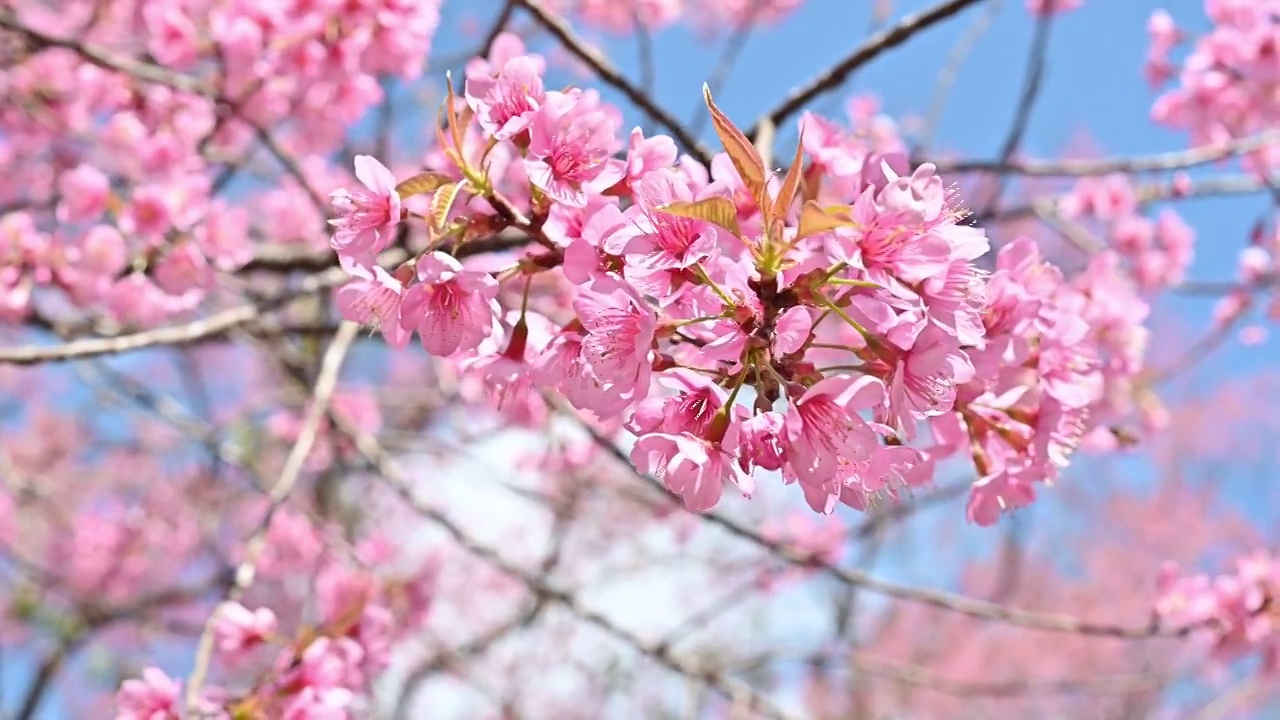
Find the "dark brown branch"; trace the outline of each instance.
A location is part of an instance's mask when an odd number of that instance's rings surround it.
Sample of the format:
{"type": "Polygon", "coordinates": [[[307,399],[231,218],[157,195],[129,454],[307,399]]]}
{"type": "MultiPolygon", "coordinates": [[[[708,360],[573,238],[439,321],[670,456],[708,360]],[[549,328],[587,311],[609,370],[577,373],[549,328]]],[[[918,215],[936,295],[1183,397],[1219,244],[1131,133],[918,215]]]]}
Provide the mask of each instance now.
{"type": "MultiPolygon", "coordinates": [[[[961,11],[985,0],[948,0],[930,9],[905,17],[896,24],[874,35],[837,64],[799,88],[795,89],[776,107],[762,118],[777,127],[815,98],[842,85],[850,74],[886,51],[903,43],[919,32],[955,15],[961,11]]],[[[759,131],[760,121],[746,134],[753,139],[759,131]]]]}

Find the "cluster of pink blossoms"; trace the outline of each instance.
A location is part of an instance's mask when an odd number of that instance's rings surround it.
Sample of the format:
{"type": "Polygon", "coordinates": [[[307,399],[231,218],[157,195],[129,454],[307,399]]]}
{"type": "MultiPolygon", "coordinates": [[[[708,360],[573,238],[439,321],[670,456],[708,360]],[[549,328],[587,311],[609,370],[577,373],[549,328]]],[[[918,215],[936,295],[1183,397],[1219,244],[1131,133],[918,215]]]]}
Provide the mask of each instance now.
{"type": "MultiPolygon", "coordinates": [[[[707,169],[679,154],[672,139],[633,132],[624,147],[617,112],[589,90],[544,90],[541,58],[515,53],[519,41],[505,37],[490,59],[469,67],[464,98],[449,99],[430,170],[400,182],[372,157],[356,159],[362,188],[335,192],[332,246],[355,279],[338,293],[344,317],[378,327],[390,343],[402,347],[415,331],[429,353],[452,361],[462,376],[481,380],[497,410],[514,419],[546,416],[542,391],[553,391],[574,407],[602,419],[620,418],[637,439],[630,455],[637,469],[661,479],[692,510],[710,510],[730,485],[750,497],[757,471],[781,473],[818,513],[831,513],[838,502],[860,509],[931,483],[938,459],[968,452],[978,471],[968,516],[982,525],[1033,500],[1035,484],[1053,481],[1088,429],[1089,408],[1103,397],[1101,358],[1076,290],[1023,239],[1000,250],[993,275],[974,264],[990,247],[982,231],[966,224],[931,164],[910,169],[902,153],[850,152],[842,137],[806,166],[803,141],[784,179],[769,175],[752,145],[706,97],[724,152],[707,169]],[[468,246],[509,228],[528,238],[506,266],[495,270],[459,261],[468,246]],[[389,271],[375,264],[377,255],[398,242],[403,222],[421,219],[428,236],[408,261],[389,271]],[[831,202],[829,184],[840,185],[840,200],[831,202]],[[916,442],[926,426],[933,441],[916,442]]],[[[808,117],[804,129],[822,130],[822,123],[808,117]]]]}
{"type": "MultiPolygon", "coordinates": [[[[369,691],[372,680],[389,665],[393,646],[422,627],[429,611],[437,564],[430,559],[408,575],[395,573],[402,564],[388,539],[374,536],[355,547],[349,563],[325,553],[327,540],[303,517],[289,512],[278,515],[268,534],[267,550],[257,569],[267,584],[308,582],[315,617],[280,618],[266,606],[252,609],[238,602],[225,602],[215,610],[213,630],[218,667],[230,684],[241,680],[246,690],[231,690],[231,684],[202,688],[199,700],[203,716],[220,720],[251,717],[302,720],[351,717],[369,691]],[[286,623],[297,628],[286,635],[286,623]]],[[[184,717],[182,683],[153,667],[123,684],[117,695],[117,720],[154,720],[184,717]]]]}
{"type": "MultiPolygon", "coordinates": [[[[1205,0],[1205,10],[1214,28],[1197,39],[1177,70],[1168,54],[1186,39],[1167,12],[1156,11],[1148,25],[1151,45],[1146,66],[1147,77],[1156,86],[1176,77],[1176,86],[1159,97],[1151,110],[1154,121],[1188,131],[1194,145],[1215,145],[1274,129],[1280,107],[1280,2],[1276,0],[1205,0]]],[[[1251,156],[1260,171],[1280,166],[1280,143],[1271,143],[1251,156]]]]}
{"type": "MultiPolygon", "coordinates": [[[[254,152],[260,129],[270,128],[282,146],[297,156],[328,153],[340,146],[350,125],[383,98],[378,76],[417,77],[438,21],[437,3],[414,0],[378,0],[356,3],[285,0],[97,2],[71,0],[50,5],[24,3],[15,20],[48,38],[73,40],[95,53],[126,64],[142,54],[152,70],[181,80],[175,88],[100,67],[71,50],[0,29],[0,45],[20,49],[0,72],[5,103],[0,108],[0,162],[6,169],[0,192],[0,323],[24,322],[33,314],[64,314],[68,306],[123,325],[148,326],[196,309],[218,288],[221,275],[249,263],[259,237],[290,240],[300,227],[319,228],[324,222],[315,211],[298,221],[309,200],[297,183],[283,183],[263,200],[262,227],[255,227],[250,210],[213,198],[254,152]]],[[[324,187],[322,172],[310,162],[303,169],[310,183],[324,187]]]]}
{"type": "Polygon", "coordinates": [[[1220,660],[1228,661],[1256,653],[1261,662],[1260,672],[1271,675],[1280,670],[1280,607],[1276,605],[1280,591],[1280,559],[1262,549],[1237,559],[1235,572],[1211,577],[1201,574],[1184,577],[1172,564],[1163,569],[1160,579],[1161,597],[1157,605],[1158,615],[1172,626],[1197,626],[1213,636],[1213,654],[1220,660]]]}
{"type": "Polygon", "coordinates": [[[1109,245],[1127,261],[1129,272],[1143,291],[1151,293],[1173,287],[1181,283],[1194,258],[1195,231],[1173,210],[1166,207],[1153,220],[1142,213],[1139,195],[1131,179],[1122,173],[1081,178],[1074,189],[1060,200],[1059,211],[1065,219],[1099,221],[1110,241],[1109,245]]]}

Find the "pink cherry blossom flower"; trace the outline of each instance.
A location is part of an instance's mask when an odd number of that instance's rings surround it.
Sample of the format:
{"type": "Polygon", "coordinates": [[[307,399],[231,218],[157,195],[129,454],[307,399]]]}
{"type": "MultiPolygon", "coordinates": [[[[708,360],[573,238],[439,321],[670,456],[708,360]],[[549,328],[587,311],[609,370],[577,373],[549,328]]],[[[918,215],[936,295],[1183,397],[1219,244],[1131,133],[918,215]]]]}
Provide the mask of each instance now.
{"type": "Polygon", "coordinates": [[[402,320],[402,305],[408,297],[404,284],[384,269],[376,265],[370,268],[354,264],[348,270],[354,279],[335,292],[335,300],[339,311],[344,319],[378,329],[391,347],[404,348],[412,337],[413,328],[404,326],[402,320]]]}
{"type": "Polygon", "coordinates": [[[678,148],[670,137],[663,135],[646,138],[641,128],[637,127],[632,130],[629,138],[625,179],[629,187],[649,173],[660,169],[674,166],[678,157],[678,148]]]}
{"type": "Polygon", "coordinates": [[[606,280],[593,283],[591,287],[581,289],[574,301],[574,307],[587,334],[582,343],[583,356],[593,374],[604,382],[618,384],[627,393],[647,391],[653,341],[657,323],[655,315],[629,286],[619,282],[606,280]]]}
{"type": "Polygon", "coordinates": [[[757,414],[743,421],[739,428],[739,463],[743,471],[749,473],[755,467],[770,471],[780,471],[786,462],[786,449],[783,444],[782,438],[785,426],[785,414],[771,411],[757,414]]]}
{"type": "Polygon", "coordinates": [[[148,667],[142,671],[141,679],[133,678],[124,681],[116,697],[117,712],[115,720],[180,720],[180,701],[181,683],[171,678],[158,668],[148,667]]]}
{"type": "Polygon", "coordinates": [[[662,207],[673,202],[690,202],[696,198],[686,176],[674,170],[657,170],[642,177],[634,189],[638,211],[629,211],[642,233],[627,246],[627,264],[645,272],[688,268],[707,258],[717,250],[719,237],[709,224],[699,220],[667,214],[661,211],[662,207]]]}
{"type": "Polygon", "coordinates": [[[181,69],[193,63],[198,56],[200,41],[195,24],[182,6],[169,3],[147,3],[142,8],[142,14],[147,26],[150,52],[160,63],[181,69]]]}
{"type": "Polygon", "coordinates": [[[507,60],[497,75],[473,75],[468,77],[466,83],[466,100],[484,131],[497,140],[509,140],[528,130],[546,96],[541,75],[545,72],[545,64],[540,58],[523,55],[507,60]]]}
{"type": "Polygon", "coordinates": [[[356,255],[375,254],[390,246],[401,218],[401,199],[397,191],[395,178],[383,164],[369,155],[358,155],[355,159],[356,176],[366,188],[353,190],[339,189],[330,194],[331,202],[339,214],[339,218],[328,221],[336,228],[330,243],[338,252],[356,255]]]}
{"type": "Polygon", "coordinates": [[[446,357],[474,349],[487,337],[491,335],[499,309],[495,300],[498,290],[498,282],[487,273],[465,270],[454,257],[438,251],[421,257],[417,266],[418,283],[409,288],[401,302],[400,323],[405,330],[417,329],[424,348],[433,355],[446,357]]]}
{"type": "Polygon", "coordinates": [[[350,712],[355,700],[355,694],[347,688],[337,687],[318,688],[313,686],[306,686],[297,694],[290,698],[283,711],[282,720],[347,720],[351,717],[350,712]]]}
{"type": "Polygon", "coordinates": [[[566,279],[578,285],[586,285],[591,279],[601,280],[612,277],[617,280],[622,273],[625,262],[623,257],[630,243],[640,232],[615,204],[602,204],[596,206],[578,232],[578,236],[571,239],[565,251],[563,269],[566,279]]]}
{"type": "Polygon", "coordinates": [[[1035,498],[1035,491],[1031,483],[1026,481],[1022,474],[1011,468],[1002,468],[984,476],[974,483],[967,505],[966,514],[970,521],[980,526],[991,526],[998,520],[1001,514],[1029,505],[1035,498]]]}
{"type": "Polygon", "coordinates": [[[887,407],[889,424],[900,429],[910,438],[914,438],[916,421],[951,410],[955,400],[956,386],[968,381],[975,374],[970,359],[960,350],[955,338],[935,325],[929,325],[922,330],[911,348],[899,358],[889,381],[889,402],[887,407]]]}
{"type": "Polygon", "coordinates": [[[59,190],[61,197],[56,213],[59,221],[66,223],[89,222],[98,220],[106,209],[110,191],[110,179],[97,168],[87,164],[82,164],[63,174],[59,180],[59,190]]]}
{"type": "Polygon", "coordinates": [[[736,441],[736,433],[730,425],[730,431],[719,441],[713,441],[687,433],[676,434],[652,433],[640,437],[632,448],[631,459],[637,469],[661,480],[668,489],[681,496],[686,509],[692,512],[705,512],[714,507],[721,499],[725,481],[734,482],[749,497],[751,485],[735,464],[732,449],[736,441]]]}
{"type": "Polygon", "coordinates": [[[623,164],[611,157],[618,147],[616,121],[598,108],[598,99],[594,92],[576,91],[572,93],[547,92],[544,105],[535,112],[531,127],[532,138],[524,165],[527,174],[533,184],[555,200],[574,207],[586,206],[588,195],[601,193],[623,178],[623,164]]]}
{"type": "Polygon", "coordinates": [[[232,657],[239,656],[263,643],[276,629],[277,621],[274,612],[268,608],[261,608],[251,611],[238,602],[226,602],[218,608],[214,631],[219,651],[225,655],[232,657]]]}
{"type": "MultiPolygon", "coordinates": [[[[782,441],[789,467],[805,488],[829,487],[841,481],[847,473],[843,470],[851,463],[870,459],[877,445],[877,440],[873,431],[857,413],[883,402],[886,392],[882,382],[870,376],[835,375],[819,381],[794,400],[786,415],[782,441]]],[[[827,493],[832,498],[816,505],[806,491],[806,497],[817,512],[830,513],[839,490],[827,493]]]]}

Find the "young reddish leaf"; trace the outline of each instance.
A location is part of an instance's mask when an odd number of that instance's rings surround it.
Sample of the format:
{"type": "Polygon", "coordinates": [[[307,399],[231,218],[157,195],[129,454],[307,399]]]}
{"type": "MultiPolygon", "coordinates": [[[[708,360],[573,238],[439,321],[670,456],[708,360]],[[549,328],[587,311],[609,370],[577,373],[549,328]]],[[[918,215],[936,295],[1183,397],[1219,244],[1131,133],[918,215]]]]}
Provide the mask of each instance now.
{"type": "Polygon", "coordinates": [[[704,220],[710,222],[731,232],[736,236],[741,236],[741,231],[737,219],[737,210],[734,202],[722,196],[713,196],[693,202],[673,202],[658,208],[662,212],[678,216],[704,220]]]}
{"type": "Polygon", "coordinates": [[[463,169],[462,161],[458,151],[452,145],[445,133],[445,127],[447,120],[445,107],[442,105],[438,112],[437,119],[435,126],[437,144],[445,151],[446,155],[453,163],[456,168],[463,169]]]}
{"type": "Polygon", "coordinates": [[[846,208],[839,206],[825,209],[812,200],[806,202],[802,209],[798,230],[793,243],[809,236],[843,227],[857,227],[858,223],[845,215],[846,208]]]}
{"type": "Polygon", "coordinates": [[[773,218],[784,219],[794,200],[799,189],[804,176],[803,139],[803,128],[798,139],[794,159],[783,182],[782,186],[769,214],[773,218]]]}
{"type": "Polygon", "coordinates": [[[444,184],[451,182],[451,178],[443,173],[431,171],[427,171],[418,174],[399,183],[395,188],[401,199],[435,191],[444,184]]]}
{"type": "Polygon", "coordinates": [[[703,92],[706,104],[711,114],[714,128],[725,150],[753,198],[763,213],[768,209],[765,169],[762,159],[754,146],[738,128],[715,106],[709,86],[704,82],[703,92]]]}
{"type": "Polygon", "coordinates": [[[821,168],[815,164],[811,164],[804,174],[801,194],[803,202],[815,201],[818,196],[821,189],[822,173],[821,168]]]}
{"type": "Polygon", "coordinates": [[[433,229],[440,230],[444,228],[448,215],[459,193],[466,184],[465,180],[460,182],[444,184],[436,190],[430,205],[430,218],[433,229]]]}

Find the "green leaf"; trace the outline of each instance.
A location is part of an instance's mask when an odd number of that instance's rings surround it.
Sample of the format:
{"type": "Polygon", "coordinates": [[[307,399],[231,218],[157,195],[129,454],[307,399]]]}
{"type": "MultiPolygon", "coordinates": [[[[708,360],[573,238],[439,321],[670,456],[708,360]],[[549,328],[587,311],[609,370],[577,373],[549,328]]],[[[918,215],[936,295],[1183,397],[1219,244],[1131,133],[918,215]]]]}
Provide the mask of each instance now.
{"type": "Polygon", "coordinates": [[[405,198],[432,192],[444,185],[451,182],[451,178],[443,173],[432,171],[427,171],[418,174],[399,183],[395,189],[401,198],[405,198]]]}
{"type": "Polygon", "coordinates": [[[803,205],[798,230],[793,243],[809,236],[843,227],[858,227],[858,223],[850,218],[847,214],[848,208],[844,206],[837,206],[823,209],[816,201],[809,200],[803,205]]]}
{"type": "Polygon", "coordinates": [[[441,186],[436,190],[430,204],[430,218],[433,229],[437,231],[443,230],[449,213],[458,195],[465,185],[465,180],[457,183],[448,183],[441,186]]]}
{"type": "Polygon", "coordinates": [[[727,230],[736,236],[741,238],[741,232],[737,219],[737,207],[733,201],[722,196],[712,196],[704,199],[692,202],[674,202],[660,207],[659,211],[672,215],[704,220],[727,230]]]}

